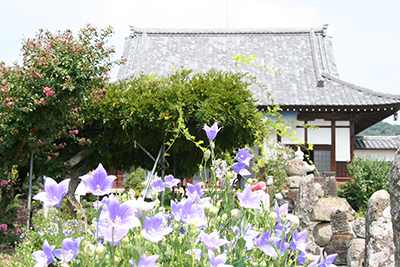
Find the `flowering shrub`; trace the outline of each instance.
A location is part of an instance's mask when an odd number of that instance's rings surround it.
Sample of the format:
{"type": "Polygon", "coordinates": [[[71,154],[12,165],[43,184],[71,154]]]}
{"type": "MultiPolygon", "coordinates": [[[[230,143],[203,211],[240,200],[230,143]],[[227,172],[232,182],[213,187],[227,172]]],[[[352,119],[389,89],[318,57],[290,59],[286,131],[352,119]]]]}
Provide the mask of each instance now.
{"type": "MultiPolygon", "coordinates": [[[[252,189],[248,184],[242,192],[235,192],[231,186],[237,174],[248,175],[247,168],[252,157],[247,149],[243,149],[235,156],[236,162],[232,167],[214,164],[212,183],[206,181],[204,190],[200,184],[188,184],[186,195],[182,200],[171,200],[170,211],[166,210],[158,199],[152,202],[147,202],[141,197],[136,198],[132,195],[115,196],[109,193],[115,176],[108,176],[101,164],[92,174],[81,177],[88,189],[99,197],[93,206],[98,212],[91,225],[86,225],[82,222],[75,222],[71,225],[60,221],[48,224],[45,228],[41,228],[38,234],[41,238],[34,240],[29,237],[28,242],[36,242],[29,264],[36,262],[36,266],[45,266],[59,263],[65,266],[208,266],[216,267],[231,266],[333,266],[334,255],[327,256],[318,264],[319,258],[305,252],[310,242],[306,242],[307,232],[298,232],[299,217],[288,214],[288,205],[279,206],[276,202],[271,210],[266,192],[254,189],[263,188],[261,184],[252,189]],[[220,188],[215,187],[217,179],[222,180],[220,188]]],[[[38,194],[34,198],[42,201],[45,206],[58,206],[70,180],[65,180],[59,184],[47,178],[45,184],[45,192],[38,194]]],[[[153,187],[159,192],[177,185],[180,181],[169,174],[164,181],[158,180],[153,183],[153,187]]],[[[206,132],[210,142],[210,150],[205,154],[214,162],[214,139],[218,131],[218,126],[204,129],[215,132],[206,132]]],[[[26,243],[27,247],[34,243],[26,243]]]]}
{"type": "Polygon", "coordinates": [[[0,218],[0,249],[14,247],[16,243],[21,242],[21,236],[23,229],[26,225],[29,218],[29,214],[26,208],[26,201],[20,200],[15,200],[12,204],[8,206],[7,211],[4,217],[0,218]]]}

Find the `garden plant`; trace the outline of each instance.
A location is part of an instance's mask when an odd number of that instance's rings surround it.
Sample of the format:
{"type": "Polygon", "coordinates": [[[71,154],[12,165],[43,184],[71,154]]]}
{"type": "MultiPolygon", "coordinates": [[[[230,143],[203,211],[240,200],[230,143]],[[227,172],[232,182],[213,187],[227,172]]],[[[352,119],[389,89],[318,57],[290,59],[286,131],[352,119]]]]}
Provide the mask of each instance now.
{"type": "MultiPolygon", "coordinates": [[[[98,211],[92,222],[75,221],[65,222],[48,220],[26,236],[18,248],[25,257],[16,257],[20,262],[13,262],[17,266],[112,266],[209,266],[213,267],[234,266],[332,266],[336,255],[326,255],[321,259],[305,252],[310,242],[306,242],[307,232],[298,232],[299,218],[288,213],[288,204],[279,206],[274,200],[271,206],[265,186],[251,186],[247,184],[242,192],[233,186],[238,175],[246,177],[250,174],[248,167],[253,156],[247,148],[240,149],[235,157],[235,163],[229,167],[216,157],[214,153],[218,132],[222,129],[215,123],[210,127],[205,124],[204,128],[210,144],[204,154],[204,165],[210,160],[213,171],[211,179],[204,178],[204,182],[193,185],[189,184],[187,190],[170,202],[170,209],[167,209],[159,198],[149,201],[131,194],[115,195],[109,193],[116,176],[109,175],[101,164],[91,173],[80,177],[88,189],[97,199],[92,206],[98,211]],[[217,187],[217,180],[221,186],[217,187]]],[[[44,191],[34,196],[35,200],[42,202],[44,207],[60,207],[67,192],[69,180],[65,179],[59,183],[48,177],[45,182],[44,191]]],[[[164,181],[160,180],[153,182],[153,188],[161,193],[167,188],[174,188],[181,181],[168,174],[164,181]]]]}

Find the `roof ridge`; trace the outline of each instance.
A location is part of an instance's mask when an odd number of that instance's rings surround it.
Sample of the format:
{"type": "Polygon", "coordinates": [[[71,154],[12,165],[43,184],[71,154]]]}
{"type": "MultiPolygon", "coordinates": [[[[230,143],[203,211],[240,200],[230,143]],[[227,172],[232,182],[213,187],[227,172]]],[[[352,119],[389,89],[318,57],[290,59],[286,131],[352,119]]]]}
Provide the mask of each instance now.
{"type": "Polygon", "coordinates": [[[326,24],[321,27],[297,28],[238,28],[240,29],[222,28],[186,29],[178,29],[170,28],[172,29],[149,28],[137,28],[130,26],[131,31],[131,35],[144,33],[145,32],[148,34],[243,34],[241,33],[250,34],[287,34],[294,33],[309,34],[312,29],[316,33],[325,33],[326,29],[326,24]]]}
{"type": "Polygon", "coordinates": [[[394,136],[357,136],[354,138],[361,139],[368,139],[366,140],[371,139],[399,139],[400,137],[400,136],[396,135],[392,135],[394,136]]]}
{"type": "Polygon", "coordinates": [[[396,99],[400,99],[400,95],[390,94],[379,92],[374,91],[370,89],[360,86],[344,81],[337,77],[333,75],[326,72],[322,72],[322,76],[328,79],[342,84],[353,88],[360,91],[373,95],[381,97],[392,98],[396,99]]]}

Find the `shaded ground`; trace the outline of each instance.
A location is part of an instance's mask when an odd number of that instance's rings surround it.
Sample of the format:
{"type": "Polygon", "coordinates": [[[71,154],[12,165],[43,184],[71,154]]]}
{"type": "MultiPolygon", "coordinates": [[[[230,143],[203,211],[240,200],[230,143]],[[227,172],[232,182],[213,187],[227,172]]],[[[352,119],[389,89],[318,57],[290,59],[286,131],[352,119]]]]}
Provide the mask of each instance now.
{"type": "Polygon", "coordinates": [[[12,261],[12,258],[15,253],[15,250],[13,249],[8,249],[4,250],[1,250],[0,253],[0,266],[10,266],[12,261]]]}

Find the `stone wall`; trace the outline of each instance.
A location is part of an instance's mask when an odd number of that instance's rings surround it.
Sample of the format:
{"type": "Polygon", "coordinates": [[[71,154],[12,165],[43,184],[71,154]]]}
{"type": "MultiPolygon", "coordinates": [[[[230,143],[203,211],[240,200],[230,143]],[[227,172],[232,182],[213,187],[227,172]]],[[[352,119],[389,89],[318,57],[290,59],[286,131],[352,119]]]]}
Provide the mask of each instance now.
{"type": "MultiPolygon", "coordinates": [[[[314,175],[301,176],[299,172],[300,168],[299,161],[291,163],[290,167],[295,166],[296,174],[290,173],[297,178],[288,180],[289,191],[286,195],[287,201],[291,203],[293,212],[300,218],[299,231],[307,230],[308,234],[307,241],[311,241],[307,251],[315,255],[322,255],[324,251],[328,254],[339,254],[334,262],[337,266],[360,267],[390,267],[394,266],[395,252],[391,219],[390,198],[388,193],[384,189],[374,193],[369,201],[366,219],[360,218],[354,220],[355,212],[348,203],[346,199],[337,197],[337,188],[334,173],[330,172],[326,174],[324,197],[321,198],[320,188],[319,184],[314,182],[314,175]]],[[[398,151],[398,167],[392,172],[397,182],[391,182],[397,189],[396,205],[400,205],[400,155],[398,151]]],[[[399,206],[395,217],[398,227],[400,221],[399,206]]],[[[396,257],[400,255],[399,246],[397,246],[396,257]]],[[[397,245],[400,237],[397,231],[397,245]]],[[[395,267],[400,267],[400,263],[395,267]]]]}

